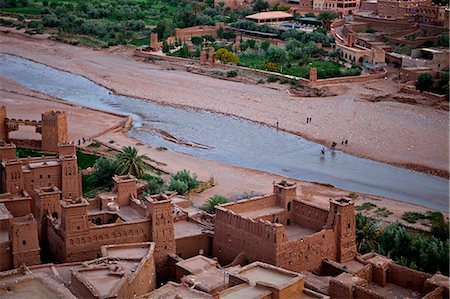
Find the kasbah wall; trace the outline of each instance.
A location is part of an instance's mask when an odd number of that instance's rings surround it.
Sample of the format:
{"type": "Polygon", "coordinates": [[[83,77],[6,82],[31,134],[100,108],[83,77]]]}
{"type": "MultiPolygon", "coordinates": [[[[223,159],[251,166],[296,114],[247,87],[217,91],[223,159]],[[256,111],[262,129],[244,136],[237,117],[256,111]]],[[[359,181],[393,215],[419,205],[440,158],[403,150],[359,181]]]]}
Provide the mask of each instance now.
{"type": "Polygon", "coordinates": [[[346,199],[332,200],[328,211],[304,202],[297,200],[295,184],[287,187],[275,183],[274,188],[274,195],[246,200],[235,203],[227,204],[217,208],[213,249],[214,254],[222,265],[230,264],[238,254],[243,253],[249,261],[261,261],[285,268],[289,270],[298,272],[317,269],[324,258],[342,262],[353,259],[356,255],[355,219],[353,201],[346,199]],[[289,240],[284,226],[295,225],[294,229],[307,229],[308,233],[295,240],[289,240]],[[240,215],[242,213],[270,208],[274,208],[270,214],[251,218],[240,215]]]}

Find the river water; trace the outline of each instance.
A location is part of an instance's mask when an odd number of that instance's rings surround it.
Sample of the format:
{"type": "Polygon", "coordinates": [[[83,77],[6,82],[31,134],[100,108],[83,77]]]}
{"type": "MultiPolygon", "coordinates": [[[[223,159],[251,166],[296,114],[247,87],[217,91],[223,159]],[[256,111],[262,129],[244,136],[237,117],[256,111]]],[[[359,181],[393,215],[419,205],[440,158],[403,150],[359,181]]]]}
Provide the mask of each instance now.
{"type": "Polygon", "coordinates": [[[442,178],[396,167],[386,164],[360,158],[337,151],[327,150],[323,157],[320,152],[322,146],[291,134],[279,131],[273,128],[235,117],[226,116],[206,111],[176,108],[129,97],[114,95],[107,89],[81,76],[57,70],[23,58],[0,53],[0,74],[31,89],[78,104],[107,111],[133,115],[134,126],[128,135],[156,146],[163,146],[175,151],[229,164],[273,173],[297,179],[331,184],[339,188],[393,198],[445,211],[448,211],[449,189],[448,181],[442,178]]]}

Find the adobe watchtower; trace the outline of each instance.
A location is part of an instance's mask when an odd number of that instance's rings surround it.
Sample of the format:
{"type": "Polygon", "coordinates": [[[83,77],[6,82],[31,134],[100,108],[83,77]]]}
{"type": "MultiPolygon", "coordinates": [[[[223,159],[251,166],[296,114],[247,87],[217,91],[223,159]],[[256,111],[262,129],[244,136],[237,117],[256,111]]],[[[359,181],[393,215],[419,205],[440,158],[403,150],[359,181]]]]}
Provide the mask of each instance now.
{"type": "Polygon", "coordinates": [[[42,114],[42,150],[49,152],[58,152],[58,145],[67,142],[68,138],[68,132],[66,112],[62,111],[50,111],[42,114]]]}
{"type": "Polygon", "coordinates": [[[80,177],[78,171],[77,159],[76,155],[60,155],[59,159],[61,163],[61,186],[62,194],[63,198],[77,198],[81,196],[81,186],[80,177]]]}
{"type": "Polygon", "coordinates": [[[4,106],[0,106],[0,140],[2,140],[6,142],[8,139],[8,132],[6,126],[6,120],[7,116],[6,107],[4,106]]]}
{"type": "Polygon", "coordinates": [[[285,181],[281,181],[283,182],[273,184],[273,192],[275,196],[276,194],[277,200],[277,204],[278,206],[283,208],[285,211],[290,212],[292,208],[292,201],[293,201],[298,198],[297,197],[296,191],[297,187],[296,183],[289,183],[285,181]]]}
{"type": "Polygon", "coordinates": [[[172,208],[171,199],[165,194],[160,194],[148,197],[147,198],[148,201],[147,206],[148,211],[146,215],[150,218],[151,224],[151,241],[156,244],[155,251],[155,261],[158,272],[165,273],[165,269],[169,254],[176,254],[176,246],[174,234],[174,227],[172,213],[172,208]]]}
{"type": "Polygon", "coordinates": [[[23,264],[30,265],[40,264],[40,251],[38,238],[37,231],[37,224],[32,214],[28,215],[11,219],[10,238],[12,245],[13,268],[17,268],[23,264]]]}
{"type": "Polygon", "coordinates": [[[118,176],[117,175],[113,177],[113,179],[115,183],[115,188],[117,192],[117,201],[120,207],[121,206],[126,206],[130,204],[130,199],[133,198],[137,199],[137,179],[133,176],[129,174],[128,175],[118,176]]]}
{"type": "MultiPolygon", "coordinates": [[[[337,261],[342,263],[353,259],[357,255],[356,242],[356,225],[354,207],[354,201],[349,198],[330,199],[330,209],[329,216],[333,218],[333,225],[336,232],[337,242],[337,261]]],[[[331,219],[329,218],[328,225],[331,219]]]]}

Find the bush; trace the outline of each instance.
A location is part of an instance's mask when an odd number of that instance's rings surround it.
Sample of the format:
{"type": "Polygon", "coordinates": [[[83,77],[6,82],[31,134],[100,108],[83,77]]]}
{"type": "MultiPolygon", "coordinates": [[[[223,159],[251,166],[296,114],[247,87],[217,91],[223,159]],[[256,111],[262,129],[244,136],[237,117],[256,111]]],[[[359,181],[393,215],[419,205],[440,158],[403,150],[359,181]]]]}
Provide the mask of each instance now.
{"type": "Polygon", "coordinates": [[[226,77],[236,77],[238,74],[238,72],[234,70],[229,70],[231,71],[228,71],[226,75],[228,76],[226,77]]]}
{"type": "Polygon", "coordinates": [[[376,206],[376,205],[370,202],[368,202],[364,203],[364,204],[360,206],[356,206],[355,209],[355,210],[359,211],[366,210],[370,210],[378,206],[376,206]]]}
{"type": "Polygon", "coordinates": [[[269,60],[276,63],[281,64],[285,63],[288,59],[288,56],[287,51],[281,48],[277,47],[271,44],[267,50],[266,56],[268,60],[269,60]]]}
{"type": "Polygon", "coordinates": [[[219,48],[214,55],[214,58],[224,63],[237,63],[239,60],[236,55],[229,51],[224,48],[219,48]]]}
{"type": "Polygon", "coordinates": [[[416,84],[416,89],[417,89],[421,92],[430,90],[431,89],[432,89],[434,83],[434,79],[432,75],[428,73],[423,73],[418,76],[416,84]]]}
{"type": "Polygon", "coordinates": [[[206,203],[206,205],[205,210],[210,213],[215,213],[215,210],[216,206],[221,204],[228,203],[229,201],[229,199],[223,196],[219,195],[215,195],[212,197],[210,197],[206,203]]]}
{"type": "Polygon", "coordinates": [[[190,190],[198,186],[200,183],[197,179],[197,175],[195,174],[191,174],[189,170],[184,169],[184,170],[179,171],[174,175],[171,176],[171,180],[177,180],[183,182],[187,185],[188,189],[190,190]]]}
{"type": "Polygon", "coordinates": [[[276,63],[270,61],[266,61],[264,65],[266,70],[270,71],[277,72],[280,70],[280,65],[276,63]]]}
{"type": "Polygon", "coordinates": [[[155,194],[158,194],[167,190],[167,186],[165,184],[164,180],[159,176],[152,176],[148,174],[143,174],[140,178],[146,181],[148,185],[146,193],[151,195],[155,194]]]}
{"type": "Polygon", "coordinates": [[[204,42],[203,41],[202,37],[196,36],[192,37],[191,40],[192,44],[196,45],[200,45],[204,42]]]}
{"type": "Polygon", "coordinates": [[[272,83],[278,81],[278,77],[274,76],[275,75],[270,75],[267,80],[267,82],[272,83]]]}
{"type": "Polygon", "coordinates": [[[172,176],[170,183],[168,187],[168,190],[172,191],[176,191],[178,194],[182,195],[186,193],[189,189],[188,184],[182,181],[175,179],[172,176]]]}
{"type": "Polygon", "coordinates": [[[424,214],[416,212],[406,212],[402,215],[402,219],[410,223],[415,223],[419,220],[424,219],[426,219],[426,217],[424,214]]]}

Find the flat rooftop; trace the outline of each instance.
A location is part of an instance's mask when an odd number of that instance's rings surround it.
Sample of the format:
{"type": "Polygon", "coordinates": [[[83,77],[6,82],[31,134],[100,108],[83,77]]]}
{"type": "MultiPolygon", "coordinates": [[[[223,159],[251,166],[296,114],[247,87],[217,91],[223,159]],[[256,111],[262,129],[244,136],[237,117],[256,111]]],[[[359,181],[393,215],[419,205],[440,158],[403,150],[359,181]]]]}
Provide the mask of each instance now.
{"type": "Polygon", "coordinates": [[[174,233],[175,239],[179,239],[192,236],[201,235],[204,229],[203,227],[196,223],[189,221],[182,220],[184,221],[179,221],[174,223],[174,233]]]}
{"type": "Polygon", "coordinates": [[[295,280],[302,278],[300,274],[295,273],[286,271],[270,265],[264,266],[260,265],[260,263],[255,263],[243,268],[242,270],[238,272],[238,275],[247,278],[250,285],[256,285],[256,283],[270,284],[276,287],[281,286],[285,286],[289,284],[295,280]]]}
{"type": "Polygon", "coordinates": [[[268,296],[272,293],[271,291],[263,287],[256,287],[251,285],[245,284],[241,284],[228,289],[220,293],[220,298],[223,299],[259,299],[268,296]]]}
{"type": "Polygon", "coordinates": [[[39,298],[72,299],[76,298],[69,290],[56,281],[45,274],[41,273],[39,274],[34,274],[17,277],[6,282],[0,284],[0,298],[23,299],[39,298]]]}
{"type": "Polygon", "coordinates": [[[146,247],[108,247],[106,250],[106,257],[112,258],[129,259],[141,259],[145,257],[149,252],[150,247],[148,246],[146,247]]]}
{"type": "Polygon", "coordinates": [[[371,282],[368,286],[369,289],[386,298],[411,299],[417,299],[422,298],[422,294],[419,293],[409,289],[403,288],[399,286],[389,283],[384,287],[382,287],[375,283],[371,282]]]}
{"type": "Polygon", "coordinates": [[[209,294],[196,290],[184,285],[180,285],[173,282],[169,282],[160,288],[148,294],[142,296],[139,298],[146,299],[190,299],[194,298],[199,299],[213,299],[213,296],[209,294]]]}
{"type": "Polygon", "coordinates": [[[202,272],[207,271],[211,268],[215,268],[217,264],[217,261],[201,255],[198,255],[176,263],[177,266],[180,267],[193,274],[196,274],[202,272]]]}
{"type": "Polygon", "coordinates": [[[294,223],[293,223],[289,225],[284,225],[284,228],[289,241],[292,241],[297,240],[303,237],[314,234],[315,233],[319,231],[315,230],[314,230],[310,228],[304,227],[294,223]]]}
{"type": "Polygon", "coordinates": [[[274,207],[270,207],[256,210],[245,212],[238,213],[243,217],[245,217],[253,219],[258,218],[269,216],[275,214],[281,213],[285,211],[284,208],[276,206],[272,206],[274,207]]]}
{"type": "Polygon", "coordinates": [[[104,297],[109,296],[111,292],[119,283],[123,276],[121,275],[110,275],[110,269],[91,269],[81,270],[81,269],[77,271],[78,276],[83,278],[86,282],[87,280],[91,286],[98,292],[99,296],[104,297]]]}

